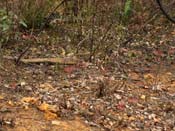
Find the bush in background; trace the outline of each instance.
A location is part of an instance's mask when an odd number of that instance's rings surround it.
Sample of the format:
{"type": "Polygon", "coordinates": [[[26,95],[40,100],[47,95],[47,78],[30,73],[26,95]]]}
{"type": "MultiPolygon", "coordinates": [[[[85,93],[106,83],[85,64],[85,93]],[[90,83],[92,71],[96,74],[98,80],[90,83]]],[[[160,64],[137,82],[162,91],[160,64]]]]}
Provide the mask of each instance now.
{"type": "Polygon", "coordinates": [[[12,22],[13,24],[12,19],[12,14],[10,13],[7,14],[6,10],[4,9],[0,9],[0,48],[5,42],[6,44],[9,39],[12,29],[12,22]]]}
{"type": "MultiPolygon", "coordinates": [[[[18,6],[17,13],[17,14],[26,26],[28,28],[40,28],[43,23],[45,16],[46,18],[53,4],[55,3],[51,0],[18,0],[18,2],[16,4],[17,8],[18,6]]],[[[21,25],[24,27],[24,24],[21,25]]]]}

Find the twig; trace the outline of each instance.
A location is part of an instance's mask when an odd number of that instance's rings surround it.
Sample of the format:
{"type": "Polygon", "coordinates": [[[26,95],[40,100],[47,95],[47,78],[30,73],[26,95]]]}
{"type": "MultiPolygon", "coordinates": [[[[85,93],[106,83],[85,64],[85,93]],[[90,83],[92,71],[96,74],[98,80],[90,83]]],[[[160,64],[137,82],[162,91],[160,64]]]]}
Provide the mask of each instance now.
{"type": "Polygon", "coordinates": [[[92,2],[94,2],[94,6],[92,19],[91,28],[92,32],[91,33],[91,39],[90,48],[90,52],[89,61],[92,62],[92,57],[95,55],[93,55],[94,41],[95,25],[95,18],[96,14],[95,13],[97,8],[95,2],[95,0],[92,2]]]}
{"type": "MultiPolygon", "coordinates": [[[[158,4],[160,8],[160,9],[165,17],[170,21],[173,23],[175,23],[175,20],[172,18],[171,17],[165,10],[164,8],[166,7],[163,7],[161,2],[159,1],[161,0],[156,0],[156,1],[158,4]]],[[[174,2],[173,0],[172,3],[168,4],[171,5],[172,4],[173,6],[174,2]]]]}
{"type": "Polygon", "coordinates": [[[26,49],[22,52],[16,60],[15,62],[17,66],[18,65],[21,59],[31,47],[32,44],[29,44],[26,49]]]}
{"type": "MultiPolygon", "coordinates": [[[[77,50],[76,53],[78,53],[79,50],[81,45],[83,44],[85,41],[88,40],[89,37],[90,37],[89,33],[87,35],[84,39],[83,39],[77,44],[77,50]]],[[[88,31],[89,32],[89,31],[88,31]]]]}
{"type": "MultiPolygon", "coordinates": [[[[54,63],[65,65],[73,65],[77,64],[78,59],[77,61],[77,59],[63,58],[32,58],[30,59],[19,59],[19,62],[26,63],[24,64],[32,63],[36,63],[34,64],[41,63],[45,63],[56,64],[54,63]]],[[[4,59],[15,60],[17,60],[15,58],[8,56],[3,56],[4,59]]]]}

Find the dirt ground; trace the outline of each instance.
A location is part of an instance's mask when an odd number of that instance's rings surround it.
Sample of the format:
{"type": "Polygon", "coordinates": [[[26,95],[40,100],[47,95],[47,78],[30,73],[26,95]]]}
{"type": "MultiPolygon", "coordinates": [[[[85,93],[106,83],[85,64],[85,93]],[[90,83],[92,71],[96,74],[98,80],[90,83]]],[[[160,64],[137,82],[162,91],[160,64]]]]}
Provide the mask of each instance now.
{"type": "MultiPolygon", "coordinates": [[[[100,61],[93,63],[88,62],[80,58],[74,65],[62,65],[45,62],[31,63],[19,63],[16,65],[14,61],[8,57],[1,58],[0,65],[0,130],[3,131],[144,131],[171,131],[175,130],[175,68],[174,64],[175,48],[173,44],[174,41],[170,34],[166,32],[167,36],[163,33],[159,31],[164,29],[158,28],[151,33],[141,36],[140,47],[133,46],[121,48],[121,55],[119,60],[115,55],[111,56],[109,61],[107,64],[100,61]],[[163,34],[159,35],[159,42],[156,46],[153,44],[155,39],[152,38],[156,31],[163,34]]],[[[45,45],[37,46],[32,46],[32,47],[26,55],[25,58],[54,57],[54,49],[58,48],[45,45]]],[[[4,56],[9,56],[14,57],[20,54],[15,44],[4,50],[4,56]]]]}
{"type": "Polygon", "coordinates": [[[103,68],[98,65],[86,62],[81,62],[76,65],[55,65],[46,63],[28,64],[21,63],[17,66],[13,60],[2,59],[0,74],[0,130],[5,131],[82,131],[99,131],[103,130],[122,131],[147,130],[155,131],[164,130],[170,131],[175,130],[175,78],[174,74],[175,66],[172,64],[167,65],[163,63],[158,65],[159,64],[148,63],[139,65],[134,63],[122,65],[127,73],[127,77],[122,74],[125,74],[116,69],[116,65],[111,66],[107,65],[103,68]]]}

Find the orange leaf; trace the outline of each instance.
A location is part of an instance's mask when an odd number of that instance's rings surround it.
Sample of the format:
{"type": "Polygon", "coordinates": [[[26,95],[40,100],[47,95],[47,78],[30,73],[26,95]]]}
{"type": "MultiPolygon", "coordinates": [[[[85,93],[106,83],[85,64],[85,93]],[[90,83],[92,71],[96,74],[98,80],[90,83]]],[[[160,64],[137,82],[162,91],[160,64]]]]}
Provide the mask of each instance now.
{"type": "Polygon", "coordinates": [[[49,111],[47,111],[46,113],[45,111],[44,117],[48,120],[52,120],[57,118],[57,114],[53,113],[49,111]]]}
{"type": "Polygon", "coordinates": [[[69,67],[65,67],[64,70],[65,72],[69,74],[73,73],[76,69],[76,67],[74,66],[67,66],[69,67]]]}

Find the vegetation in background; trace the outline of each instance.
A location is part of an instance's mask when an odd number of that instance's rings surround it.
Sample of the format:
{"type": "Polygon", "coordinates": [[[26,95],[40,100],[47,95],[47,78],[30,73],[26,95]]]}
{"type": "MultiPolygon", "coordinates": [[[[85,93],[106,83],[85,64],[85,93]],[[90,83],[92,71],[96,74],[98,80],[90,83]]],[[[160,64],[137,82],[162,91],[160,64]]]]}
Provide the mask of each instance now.
{"type": "Polygon", "coordinates": [[[127,0],[125,3],[124,10],[123,15],[124,13],[124,17],[123,22],[126,23],[128,22],[130,15],[131,17],[132,7],[132,0],[127,0]]]}
{"type": "Polygon", "coordinates": [[[42,23],[43,25],[44,20],[50,11],[51,6],[55,5],[51,2],[53,1],[47,0],[29,0],[31,1],[27,0],[19,0],[19,3],[17,4],[18,8],[18,13],[20,14],[18,14],[21,19],[23,22],[22,21],[22,26],[29,28],[37,28],[41,27],[42,23]]]}
{"type": "MultiPolygon", "coordinates": [[[[142,6],[142,2],[135,0],[117,1],[113,0],[109,1],[104,0],[100,1],[96,1],[90,0],[88,2],[78,1],[70,1],[64,2],[60,5],[61,1],[49,0],[18,0],[13,2],[9,2],[6,5],[6,9],[7,9],[14,14],[16,23],[14,24],[11,23],[10,14],[1,13],[5,17],[1,21],[1,25],[2,29],[1,33],[9,34],[11,26],[16,26],[28,29],[33,29],[32,32],[35,32],[35,29],[41,28],[45,20],[51,12],[53,13],[51,22],[49,21],[52,28],[48,28],[48,33],[49,39],[45,40],[41,40],[42,36],[38,41],[43,41],[45,44],[50,43],[54,44],[59,42],[64,43],[64,46],[67,53],[77,53],[83,51],[89,52],[91,57],[106,57],[110,54],[111,50],[114,50],[119,47],[123,42],[128,40],[129,34],[127,29],[131,21],[133,22],[133,19],[138,20],[142,19],[144,21],[140,15],[140,11],[147,10],[139,7],[142,6]],[[58,5],[60,6],[52,12],[57,5],[58,5]]],[[[9,36],[7,36],[0,41],[8,40],[9,36]]]]}
{"type": "Polygon", "coordinates": [[[70,131],[87,131],[92,130],[96,131],[139,130],[175,130],[175,106],[174,102],[175,94],[175,77],[174,73],[175,51],[174,39],[175,33],[173,26],[166,21],[166,24],[161,21],[166,19],[160,16],[159,9],[154,7],[155,0],[146,1],[138,0],[1,0],[0,5],[0,107],[0,131],[40,130],[57,131],[61,130],[70,131]],[[46,21],[47,26],[44,26],[46,21]]]}
{"type": "Polygon", "coordinates": [[[0,9],[0,44],[2,47],[2,44],[7,42],[9,40],[10,34],[12,30],[12,25],[13,27],[12,23],[13,24],[12,20],[12,16],[11,11],[8,15],[5,9],[0,9]]]}

